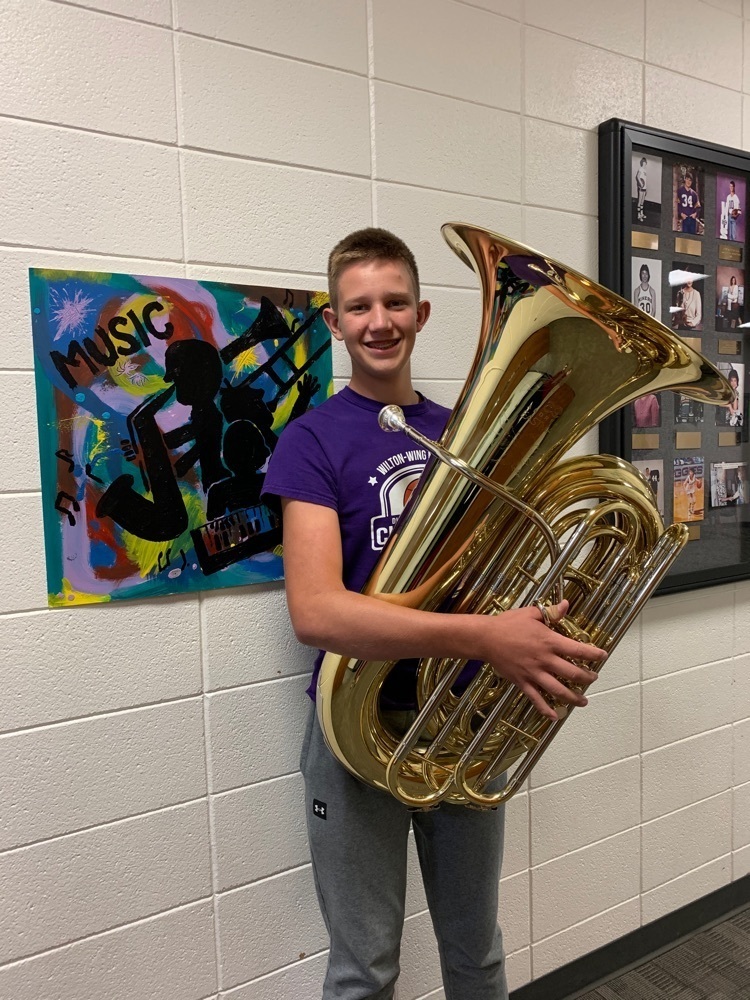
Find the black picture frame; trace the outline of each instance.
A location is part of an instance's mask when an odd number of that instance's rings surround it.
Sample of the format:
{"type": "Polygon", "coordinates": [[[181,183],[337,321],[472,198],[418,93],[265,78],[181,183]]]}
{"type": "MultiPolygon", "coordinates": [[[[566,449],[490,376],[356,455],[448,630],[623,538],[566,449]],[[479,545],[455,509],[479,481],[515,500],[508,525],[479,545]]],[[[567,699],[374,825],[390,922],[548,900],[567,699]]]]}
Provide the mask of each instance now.
{"type": "MultiPolygon", "coordinates": [[[[750,390],[743,373],[750,375],[750,301],[738,308],[723,285],[727,273],[750,274],[748,251],[750,175],[750,153],[618,119],[612,119],[599,125],[599,281],[631,302],[639,291],[646,310],[658,309],[657,317],[694,344],[712,363],[727,363],[742,372],[743,385],[738,388],[738,399],[745,400],[750,390]],[[741,204],[742,234],[738,222],[729,230],[727,219],[738,212],[732,197],[739,185],[744,194],[741,204]],[[659,181],[654,190],[635,173],[657,164],[659,181]],[[700,289],[704,310],[688,309],[688,286],[700,289]],[[641,261],[652,262],[661,287],[649,293],[649,277],[641,261]],[[694,208],[695,197],[691,193],[693,176],[702,187],[699,210],[694,208]],[[699,272],[695,283],[684,274],[683,264],[689,272],[699,272]],[[736,355],[725,353],[736,342],[736,355]],[[642,284],[635,284],[636,271],[642,284]]],[[[643,472],[644,452],[638,445],[649,442],[644,454],[663,469],[661,503],[665,503],[665,523],[696,517],[695,498],[685,486],[685,472],[678,462],[703,461],[703,505],[700,520],[689,521],[692,538],[656,591],[660,595],[750,578],[750,488],[746,476],[750,463],[746,409],[733,414],[733,445],[717,423],[711,407],[705,406],[705,414],[690,411],[674,392],[659,394],[658,421],[647,424],[632,406],[619,410],[600,424],[600,449],[640,465],[643,472]],[[677,447],[688,439],[677,431],[686,426],[693,430],[699,446],[677,447]],[[738,478],[740,500],[728,493],[738,478]],[[653,429],[645,436],[640,429],[645,426],[653,429]]]]}

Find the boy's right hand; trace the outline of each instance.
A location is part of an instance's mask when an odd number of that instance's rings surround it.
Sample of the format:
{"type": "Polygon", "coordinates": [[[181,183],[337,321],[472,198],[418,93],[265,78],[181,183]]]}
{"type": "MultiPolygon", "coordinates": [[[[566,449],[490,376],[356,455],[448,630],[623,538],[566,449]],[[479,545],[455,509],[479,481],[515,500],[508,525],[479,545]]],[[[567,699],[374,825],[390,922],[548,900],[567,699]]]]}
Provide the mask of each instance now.
{"type": "MultiPolygon", "coordinates": [[[[543,698],[543,693],[572,706],[585,706],[588,700],[581,694],[568,688],[561,680],[584,687],[595,681],[598,675],[594,672],[577,665],[570,660],[581,660],[599,664],[605,661],[608,655],[598,647],[571,639],[546,626],[540,609],[532,607],[508,610],[496,616],[481,616],[485,651],[484,658],[497,674],[509,680],[524,692],[540,713],[552,719],[558,718],[554,708],[543,698]]],[[[568,609],[568,601],[546,609],[553,624],[561,620],[568,609]]]]}

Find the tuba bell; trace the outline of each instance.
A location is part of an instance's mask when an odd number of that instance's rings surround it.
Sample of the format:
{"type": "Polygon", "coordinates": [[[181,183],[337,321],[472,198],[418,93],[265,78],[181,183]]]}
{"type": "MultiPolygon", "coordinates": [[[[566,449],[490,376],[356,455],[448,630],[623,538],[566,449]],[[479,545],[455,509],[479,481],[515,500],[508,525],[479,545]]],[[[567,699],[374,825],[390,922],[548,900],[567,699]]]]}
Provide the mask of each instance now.
{"type": "MultiPolygon", "coordinates": [[[[611,653],[688,540],[684,523],[664,528],[651,487],[632,465],[612,455],[560,457],[603,418],[645,394],[671,389],[706,403],[728,405],[733,389],[712,364],[662,324],[593,281],[527,247],[479,227],[456,223],[441,228],[447,243],[480,279],[483,305],[479,342],[470,372],[439,443],[430,441],[405,424],[399,407],[385,407],[379,418],[384,430],[403,431],[432,453],[425,471],[363,592],[373,597],[429,611],[492,615],[534,603],[543,608],[567,598],[570,610],[554,629],[611,653]]],[[[418,713],[404,724],[380,708],[380,692],[395,661],[364,661],[328,652],[318,679],[317,710],[326,743],[340,762],[363,781],[388,791],[410,808],[431,808],[444,801],[491,809],[517,792],[573,709],[554,702],[557,720],[544,716],[519,689],[483,663],[466,685],[466,660],[433,657],[419,661],[416,680],[418,713]],[[512,768],[502,789],[495,781],[512,768]]]]}

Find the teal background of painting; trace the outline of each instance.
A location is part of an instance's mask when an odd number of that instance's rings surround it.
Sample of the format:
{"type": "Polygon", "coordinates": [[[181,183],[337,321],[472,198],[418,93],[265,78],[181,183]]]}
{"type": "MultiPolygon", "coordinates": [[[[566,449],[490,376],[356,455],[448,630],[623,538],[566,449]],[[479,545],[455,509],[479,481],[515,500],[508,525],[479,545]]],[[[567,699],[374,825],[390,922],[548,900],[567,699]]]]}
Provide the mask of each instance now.
{"type": "MultiPolygon", "coordinates": [[[[264,288],[174,278],[164,279],[115,274],[30,269],[29,277],[32,317],[46,566],[49,603],[54,606],[169,595],[279,580],[283,574],[281,557],[269,552],[250,557],[207,576],[199,568],[188,531],[205,520],[205,496],[183,479],[178,482],[191,518],[187,530],[177,539],[161,547],[176,554],[170,564],[173,569],[183,563],[178,551],[184,550],[188,561],[183,572],[171,579],[164,570],[124,580],[94,592],[80,586],[64,587],[68,566],[86,557],[81,548],[71,552],[70,539],[72,529],[65,514],[55,509],[56,498],[65,481],[66,464],[54,455],[62,447],[61,408],[67,399],[81,417],[87,414],[101,421],[110,446],[93,469],[107,484],[124,471],[135,477],[134,489],[145,494],[139,469],[125,460],[114,444],[127,433],[126,412],[107,408],[96,391],[107,379],[106,369],[93,378],[84,365],[73,371],[91,380],[92,388],[81,385],[71,390],[50,359],[51,348],[66,352],[69,342],[92,336],[103,307],[119,299],[125,304],[135,296],[168,297],[171,288],[188,298],[191,291],[211,304],[212,320],[209,339],[220,348],[246,331],[257,315],[261,293],[286,301],[286,320],[303,322],[313,310],[307,308],[309,296],[317,295],[316,303],[324,301],[323,293],[264,288]],[[76,291],[92,302],[83,326],[55,338],[54,296],[72,299],[76,291]]],[[[85,515],[86,480],[81,471],[85,462],[95,451],[98,428],[92,419],[86,431],[77,431],[80,447],[74,448],[80,512],[73,512],[78,523],[85,515]]],[[[321,384],[314,401],[319,402],[332,392],[331,353],[326,349],[308,370],[321,384]]],[[[306,357],[330,341],[330,334],[319,314],[305,333],[306,357]]],[[[164,368],[154,356],[143,365],[146,348],[136,354],[144,374],[160,380],[164,368]]],[[[277,388],[271,377],[264,375],[253,384],[268,398],[277,388]]],[[[232,371],[236,361],[225,365],[225,377],[238,384],[253,370],[232,371]]],[[[103,554],[101,547],[93,546],[90,570],[92,582],[101,566],[96,557],[103,554]]],[[[151,394],[132,393],[132,404],[121,394],[131,409],[151,394]]],[[[278,405],[288,409],[296,394],[294,388],[278,405]]],[[[114,525],[115,535],[123,533],[114,525]]]]}

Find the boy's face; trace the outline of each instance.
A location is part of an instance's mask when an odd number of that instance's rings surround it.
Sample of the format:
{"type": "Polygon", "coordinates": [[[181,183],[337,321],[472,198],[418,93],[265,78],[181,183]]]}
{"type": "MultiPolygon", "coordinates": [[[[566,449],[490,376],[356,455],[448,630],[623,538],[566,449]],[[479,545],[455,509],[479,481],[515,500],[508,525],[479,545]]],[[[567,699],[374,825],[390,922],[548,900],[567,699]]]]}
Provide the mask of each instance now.
{"type": "Polygon", "coordinates": [[[416,336],[429,318],[430,302],[417,302],[414,286],[408,269],[400,261],[376,260],[352,264],[342,272],[338,286],[338,308],[324,310],[324,318],[333,336],[344,343],[351,358],[352,368],[351,388],[375,398],[395,388],[404,388],[404,381],[410,383],[410,359],[416,336]]]}

